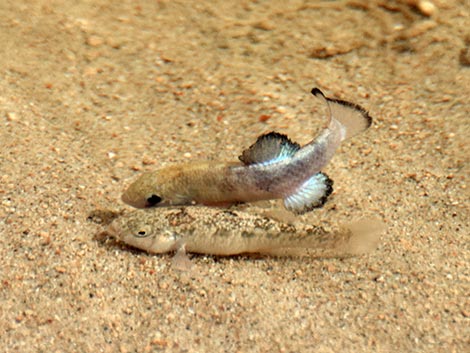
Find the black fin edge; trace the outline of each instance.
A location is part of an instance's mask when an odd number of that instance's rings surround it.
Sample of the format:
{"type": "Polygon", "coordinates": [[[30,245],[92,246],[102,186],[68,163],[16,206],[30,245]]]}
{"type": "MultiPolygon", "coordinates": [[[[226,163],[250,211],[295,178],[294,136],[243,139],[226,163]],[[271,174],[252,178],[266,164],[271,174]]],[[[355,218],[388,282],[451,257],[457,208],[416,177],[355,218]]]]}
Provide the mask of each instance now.
{"type": "Polygon", "coordinates": [[[299,215],[307,213],[314,210],[314,209],[321,208],[323,207],[334,190],[333,186],[335,182],[325,173],[321,172],[319,173],[326,177],[325,182],[326,187],[326,191],[324,195],[320,198],[319,202],[306,206],[300,210],[296,211],[294,211],[294,213],[299,215]]]}
{"type": "Polygon", "coordinates": [[[325,98],[327,101],[339,104],[351,108],[360,112],[367,121],[367,128],[369,128],[372,124],[373,120],[366,109],[359,105],[351,102],[339,99],[327,98],[319,88],[314,87],[311,91],[311,94],[315,96],[316,97],[319,95],[325,98]]]}
{"type": "Polygon", "coordinates": [[[301,147],[299,144],[291,140],[287,135],[279,133],[275,131],[273,131],[260,135],[254,143],[247,149],[243,151],[241,155],[238,156],[238,159],[245,164],[252,164],[246,160],[245,156],[256,147],[257,144],[264,140],[273,139],[280,140],[282,146],[288,145],[296,151],[300,149],[301,147]]]}
{"type": "Polygon", "coordinates": [[[318,208],[323,207],[329,197],[332,193],[334,189],[333,188],[334,182],[326,173],[320,172],[326,179],[325,178],[326,191],[325,193],[320,200],[320,202],[312,208],[318,208]]]}
{"type": "Polygon", "coordinates": [[[300,149],[301,147],[299,144],[291,140],[287,135],[279,133],[275,131],[270,132],[262,135],[258,137],[256,143],[255,141],[255,145],[259,140],[274,138],[272,139],[277,139],[281,140],[283,145],[290,145],[291,147],[295,147],[296,149],[300,149]]]}

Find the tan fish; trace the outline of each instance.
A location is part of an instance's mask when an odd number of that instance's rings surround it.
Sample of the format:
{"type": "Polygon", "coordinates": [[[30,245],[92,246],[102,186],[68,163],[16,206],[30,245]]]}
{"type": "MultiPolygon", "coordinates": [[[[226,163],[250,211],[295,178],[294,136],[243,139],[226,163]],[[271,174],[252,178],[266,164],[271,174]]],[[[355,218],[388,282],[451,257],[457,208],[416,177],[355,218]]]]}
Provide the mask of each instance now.
{"type": "Polygon", "coordinates": [[[328,108],[328,125],[319,136],[309,143],[302,147],[284,135],[274,132],[260,136],[254,144],[243,152],[239,158],[242,163],[206,162],[178,164],[142,174],[123,194],[122,199],[125,203],[138,208],[200,204],[214,206],[283,198],[285,207],[292,212],[301,214],[323,205],[332,191],[333,181],[320,170],[330,161],[341,142],[365,130],[371,125],[372,121],[366,110],[355,104],[341,100],[326,98],[318,88],[313,88],[311,93],[324,101],[328,108]]]}
{"type": "Polygon", "coordinates": [[[244,253],[256,253],[276,255],[306,255],[306,249],[312,250],[320,256],[334,256],[357,255],[371,250],[377,245],[380,233],[383,228],[382,223],[375,221],[360,222],[338,231],[328,231],[321,227],[301,224],[297,225],[288,224],[260,216],[238,211],[232,211],[213,208],[191,207],[172,208],[156,212],[155,210],[137,210],[124,215],[112,222],[107,231],[121,241],[129,245],[151,253],[164,253],[174,251],[185,250],[189,252],[218,255],[232,255],[244,253]]]}

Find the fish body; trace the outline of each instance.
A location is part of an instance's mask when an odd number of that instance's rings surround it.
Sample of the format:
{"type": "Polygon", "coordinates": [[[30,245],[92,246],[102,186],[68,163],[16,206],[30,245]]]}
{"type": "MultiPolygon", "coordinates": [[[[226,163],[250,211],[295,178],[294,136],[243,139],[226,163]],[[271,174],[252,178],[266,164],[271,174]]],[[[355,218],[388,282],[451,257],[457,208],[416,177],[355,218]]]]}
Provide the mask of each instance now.
{"type": "Polygon", "coordinates": [[[372,119],[362,107],[345,101],[326,98],[321,91],[315,88],[311,93],[324,101],[328,108],[329,122],[327,128],[311,142],[302,147],[284,135],[274,132],[260,136],[254,144],[244,151],[240,157],[240,163],[212,162],[203,162],[178,164],[142,174],[123,194],[122,199],[125,203],[138,208],[172,206],[198,204],[209,205],[224,205],[282,198],[287,209],[300,214],[322,206],[332,191],[333,181],[325,174],[320,171],[330,160],[342,141],[365,130],[371,125],[372,119]]]}
{"type": "Polygon", "coordinates": [[[335,256],[350,255],[355,255],[369,251],[377,244],[378,236],[381,226],[377,223],[370,223],[365,227],[353,227],[335,231],[327,231],[322,227],[302,224],[294,225],[284,223],[260,216],[238,211],[231,211],[212,208],[191,207],[173,208],[155,212],[155,210],[138,210],[125,214],[116,220],[108,227],[108,232],[122,242],[139,249],[152,253],[165,253],[184,249],[189,252],[224,256],[245,253],[256,253],[276,255],[304,255],[306,249],[317,251],[321,255],[335,256]]]}

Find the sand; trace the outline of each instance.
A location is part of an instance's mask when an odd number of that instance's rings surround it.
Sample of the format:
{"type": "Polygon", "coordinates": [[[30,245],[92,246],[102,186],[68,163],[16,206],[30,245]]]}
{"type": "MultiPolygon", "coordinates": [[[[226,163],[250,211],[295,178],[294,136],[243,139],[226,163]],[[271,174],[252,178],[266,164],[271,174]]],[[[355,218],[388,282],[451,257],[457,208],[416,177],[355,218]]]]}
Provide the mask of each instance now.
{"type": "Polygon", "coordinates": [[[469,203],[470,71],[469,62],[470,22],[468,1],[436,0],[430,17],[400,1],[365,1],[305,2],[299,1],[186,2],[180,1],[1,1],[0,5],[0,127],[0,346],[4,352],[470,352],[470,248],[469,203]],[[369,110],[375,124],[365,133],[344,144],[324,171],[335,181],[335,191],[325,207],[298,218],[305,223],[333,226],[364,218],[377,218],[387,225],[377,249],[366,255],[342,259],[192,256],[193,268],[190,272],[172,268],[172,255],[151,255],[99,236],[110,214],[130,208],[119,201],[123,189],[143,171],[177,162],[205,159],[233,160],[262,133],[276,129],[303,145],[323,127],[322,109],[308,91],[317,86],[328,95],[361,104],[369,110]]]}

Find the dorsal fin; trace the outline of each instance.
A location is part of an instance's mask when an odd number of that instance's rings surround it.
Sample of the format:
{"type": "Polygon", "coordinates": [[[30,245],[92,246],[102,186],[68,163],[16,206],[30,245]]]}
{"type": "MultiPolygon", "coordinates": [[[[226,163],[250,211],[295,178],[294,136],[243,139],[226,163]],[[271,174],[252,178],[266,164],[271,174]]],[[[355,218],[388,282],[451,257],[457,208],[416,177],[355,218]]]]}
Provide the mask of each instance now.
{"type": "Polygon", "coordinates": [[[286,135],[275,132],[272,132],[259,136],[256,142],[247,149],[243,151],[239,158],[245,165],[261,163],[267,163],[277,161],[292,156],[300,149],[300,145],[290,140],[286,135]]]}

